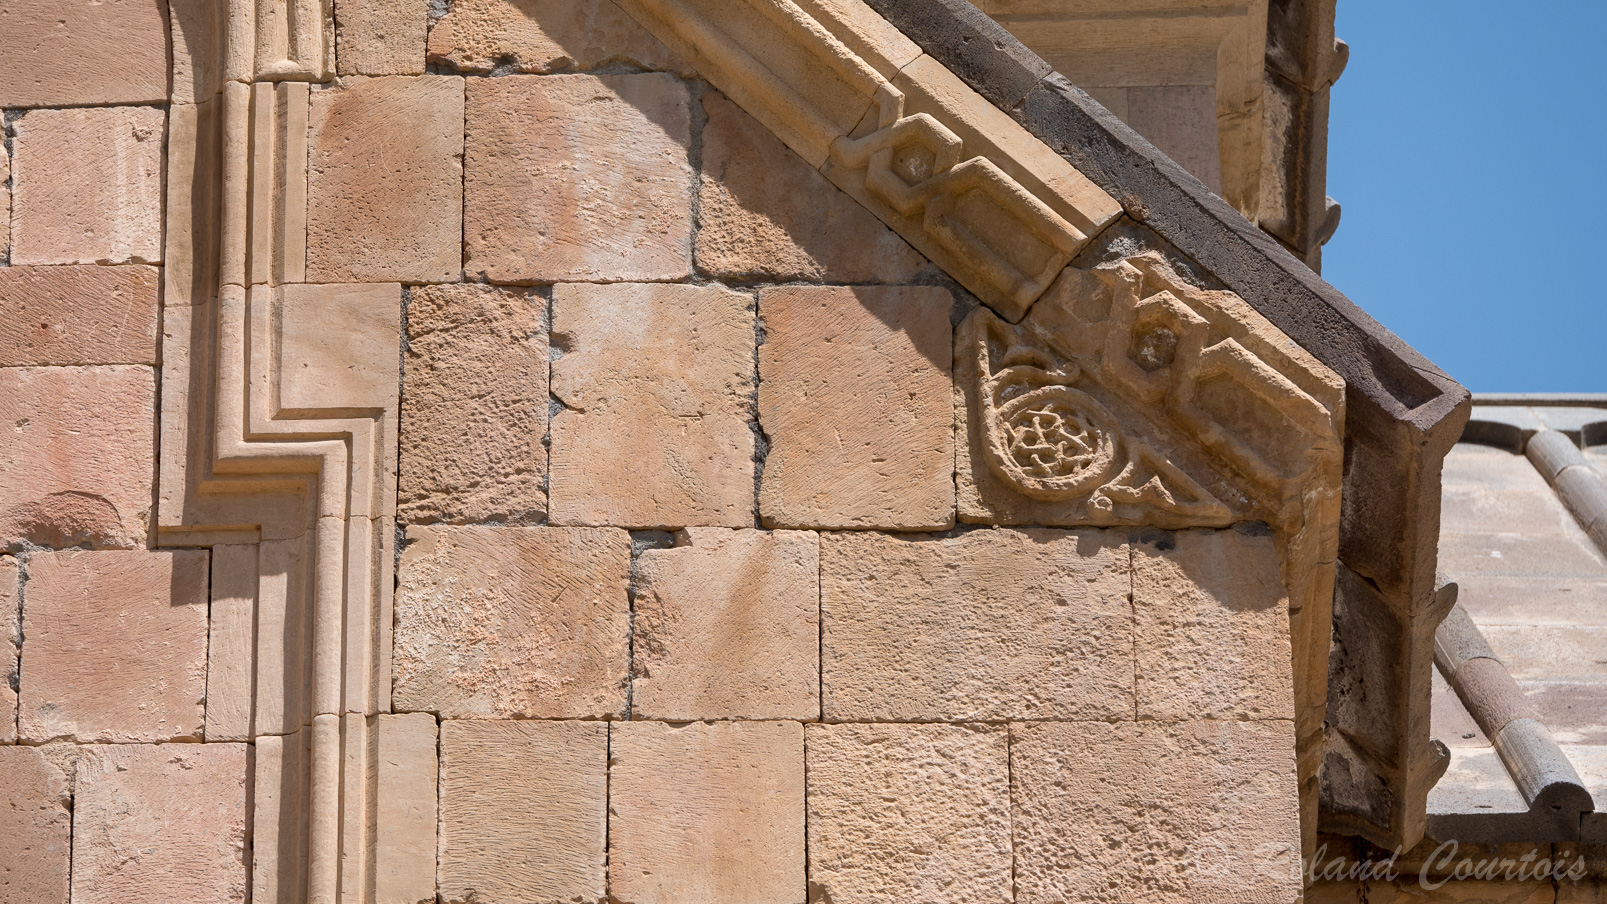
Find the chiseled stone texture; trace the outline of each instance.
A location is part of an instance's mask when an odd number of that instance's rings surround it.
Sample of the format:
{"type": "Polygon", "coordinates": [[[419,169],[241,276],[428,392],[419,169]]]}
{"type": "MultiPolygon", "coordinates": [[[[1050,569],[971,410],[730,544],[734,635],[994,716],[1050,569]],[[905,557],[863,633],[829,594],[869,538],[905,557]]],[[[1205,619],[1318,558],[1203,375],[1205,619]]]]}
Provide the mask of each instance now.
{"type": "Polygon", "coordinates": [[[676,548],[643,550],[638,559],[635,595],[633,704],[636,717],[674,721],[706,719],[819,719],[819,561],[817,536],[810,532],[691,528],[684,532],[676,548]]]}
{"type": "Polygon", "coordinates": [[[548,418],[548,339],[542,323],[546,302],[534,294],[477,285],[443,285],[413,290],[408,310],[408,346],[401,406],[398,516],[409,522],[536,522],[546,514],[547,451],[543,444],[548,418]]]}
{"type": "Polygon", "coordinates": [[[445,721],[441,723],[440,771],[441,795],[438,890],[442,904],[597,901],[605,894],[605,847],[608,783],[608,723],[576,721],[445,721]]]}
{"type": "Polygon", "coordinates": [[[1134,547],[1133,595],[1136,641],[1138,718],[1173,720],[1197,718],[1293,719],[1294,703],[1288,601],[1271,532],[1229,529],[1184,531],[1148,537],[1134,547]]]}
{"type": "Polygon", "coordinates": [[[13,123],[12,265],[162,261],[163,152],[166,113],[152,107],[105,107],[31,111],[13,123]]]}
{"type": "Polygon", "coordinates": [[[347,77],[313,92],[310,109],[307,232],[307,281],[312,282],[457,282],[461,275],[464,85],[458,76],[347,77]]]}
{"type": "Polygon", "coordinates": [[[708,91],[701,101],[709,119],[704,127],[697,244],[697,266],[717,278],[741,280],[796,280],[853,283],[890,283],[907,281],[923,272],[927,261],[874,215],[827,180],[750,115],[718,92],[708,91]]]}
{"type": "Polygon", "coordinates": [[[0,366],[43,365],[157,364],[160,275],[158,268],[140,265],[116,266],[73,265],[69,266],[20,266],[0,268],[0,366]]]}
{"type": "Polygon", "coordinates": [[[431,711],[447,718],[577,718],[616,716],[624,713],[628,664],[630,539],[626,531],[589,528],[416,526],[409,528],[399,570],[393,669],[393,706],[396,711],[431,711]]]}
{"type": "Polygon", "coordinates": [[[0,368],[0,465],[0,540],[9,545],[21,539],[42,546],[65,547],[88,543],[99,546],[133,546],[144,540],[155,474],[155,380],[152,368],[140,366],[0,368]]]}
{"type": "Polygon", "coordinates": [[[375,901],[379,904],[411,904],[435,900],[438,839],[438,729],[435,717],[427,713],[381,714],[370,718],[376,755],[376,778],[375,901]]]}
{"type": "Polygon", "coordinates": [[[20,633],[20,600],[19,593],[20,571],[16,560],[8,556],[0,556],[0,617],[4,623],[5,644],[0,662],[4,666],[0,671],[0,743],[8,744],[16,741],[17,693],[20,633]]]}
{"type": "Polygon", "coordinates": [[[759,311],[767,339],[759,349],[759,419],[770,444],[760,488],[760,512],[767,527],[927,530],[951,527],[955,516],[953,431],[951,293],[940,287],[798,287],[773,288],[760,294],[759,311]]]}
{"type": "Polygon", "coordinates": [[[11,241],[11,189],[10,185],[11,167],[9,151],[0,142],[0,260],[9,260],[11,241]]]}
{"type": "Polygon", "coordinates": [[[558,353],[552,365],[552,393],[564,407],[552,417],[550,510],[553,523],[655,528],[694,526],[752,527],[754,515],[753,461],[754,440],[750,425],[755,339],[752,297],[713,286],[646,284],[589,285],[563,284],[554,287],[552,344],[558,353]]]}
{"type": "Polygon", "coordinates": [[[0,860],[0,900],[12,904],[66,904],[68,899],[71,817],[68,781],[60,769],[46,757],[40,747],[0,746],[0,839],[4,839],[0,860]]]}
{"type": "Polygon", "coordinates": [[[246,842],[248,745],[240,743],[121,745],[95,748],[78,766],[73,817],[72,892],[73,904],[118,904],[155,898],[174,901],[244,902],[247,894],[246,842]]]}
{"type": "Polygon", "coordinates": [[[428,0],[338,0],[335,5],[337,45],[336,65],[339,75],[417,75],[425,72],[425,48],[428,26],[428,0]]]}
{"type": "Polygon", "coordinates": [[[1011,726],[1011,764],[1016,888],[1019,904],[1049,904],[1071,900],[1095,902],[1298,902],[1301,892],[1300,837],[1293,723],[1285,719],[1256,722],[1209,720],[1192,722],[1044,723],[1011,726]]]}
{"type": "Polygon", "coordinates": [[[951,537],[892,536],[873,533],[834,533],[821,536],[823,710],[825,719],[861,721],[947,721],[1021,719],[1112,719],[1133,717],[1133,634],[1129,601],[1129,549],[1123,533],[1094,530],[974,530],[951,537]]]}
{"type": "Polygon", "coordinates": [[[669,724],[658,722],[624,722],[613,725],[609,790],[609,887],[612,898],[637,904],[751,904],[756,901],[795,904],[805,901],[805,796],[803,726],[796,722],[753,722],[669,724]]]}
{"type": "Polygon", "coordinates": [[[63,737],[79,741],[135,742],[201,738],[204,713],[208,616],[208,553],[203,550],[149,551],[68,551],[30,555],[23,618],[23,673],[20,691],[19,737],[35,743],[63,737]]]}
{"type": "Polygon", "coordinates": [[[0,67],[0,108],[161,103],[167,101],[168,69],[166,4],[160,0],[99,0],[95,2],[63,2],[59,0],[3,0],[0,4],[0,33],[4,33],[5,65],[0,67]]]}
{"type": "Polygon", "coordinates": [[[806,726],[808,770],[808,814],[811,885],[818,889],[818,898],[838,904],[880,904],[891,901],[920,901],[932,904],[1007,904],[1013,900],[1008,737],[1004,726],[888,724],[823,724],[806,726]]]}
{"type": "Polygon", "coordinates": [[[694,75],[690,68],[610,0],[454,0],[445,16],[431,27],[428,42],[428,60],[467,72],[488,73],[496,66],[510,66],[518,72],[544,73],[570,69],[591,69],[602,65],[624,63],[652,70],[670,70],[686,76],[694,75]]]}
{"type": "Polygon", "coordinates": [[[512,76],[468,81],[464,237],[468,272],[501,283],[578,281],[675,280],[689,275],[693,178],[689,163],[690,113],[687,84],[666,73],[617,75],[512,76]]]}

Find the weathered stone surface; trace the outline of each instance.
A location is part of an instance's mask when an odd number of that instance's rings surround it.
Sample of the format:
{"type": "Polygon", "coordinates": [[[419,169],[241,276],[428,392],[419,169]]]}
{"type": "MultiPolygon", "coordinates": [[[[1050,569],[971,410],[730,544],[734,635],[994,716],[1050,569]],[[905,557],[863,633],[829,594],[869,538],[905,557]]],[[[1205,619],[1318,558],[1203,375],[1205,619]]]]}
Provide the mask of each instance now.
{"type": "Polygon", "coordinates": [[[11,229],[10,225],[11,211],[11,166],[9,150],[0,143],[0,259],[9,259],[11,244],[11,229]]]}
{"type": "Polygon", "coordinates": [[[410,522],[537,522],[546,512],[547,451],[543,444],[548,418],[548,341],[542,322],[545,304],[537,295],[475,285],[449,285],[414,290],[408,309],[408,342],[401,411],[398,515],[410,522]]]}
{"type": "Polygon", "coordinates": [[[1123,535],[1115,532],[1036,530],[978,530],[947,538],[902,537],[863,533],[826,534],[821,539],[823,712],[826,719],[878,721],[1131,718],[1133,714],[1133,633],[1129,601],[1129,551],[1123,535]]]}
{"type": "Polygon", "coordinates": [[[1011,726],[1011,763],[1016,900],[1028,904],[1067,901],[1298,901],[1301,893],[1300,840],[1294,734],[1292,721],[1223,722],[1051,723],[1011,726]]]}
{"type": "Polygon", "coordinates": [[[686,83],[664,73],[599,76],[510,77],[469,81],[464,234],[468,271],[495,282],[518,283],[565,281],[676,280],[690,273],[691,213],[693,182],[687,155],[690,144],[690,110],[686,83]]]}
{"type": "Polygon", "coordinates": [[[427,712],[372,716],[377,757],[375,867],[375,901],[379,904],[413,904],[434,899],[436,884],[438,774],[437,764],[438,736],[436,718],[427,712]]]}
{"type": "MultiPolygon", "coordinates": [[[[1572,897],[1569,891],[1577,891],[1578,884],[1565,879],[1554,887],[1550,881],[1486,881],[1474,879],[1452,880],[1439,885],[1438,880],[1430,880],[1431,887],[1426,887],[1417,877],[1409,875],[1395,882],[1375,881],[1366,883],[1364,900],[1369,904],[1553,904],[1596,903],[1589,897],[1572,897]]],[[[1489,859],[1487,855],[1475,854],[1470,857],[1474,864],[1489,859]]]]}
{"type": "Polygon", "coordinates": [[[629,536],[624,531],[580,528],[420,527],[410,527],[400,565],[396,610],[393,706],[397,711],[431,711],[448,718],[496,717],[579,718],[624,714],[629,635],[629,607],[626,592],[630,562],[629,536]]]}
{"type": "Polygon", "coordinates": [[[18,660],[21,621],[19,587],[20,571],[16,560],[8,556],[0,556],[0,617],[4,623],[5,646],[0,651],[0,708],[0,744],[8,744],[16,741],[17,689],[19,679],[18,660]]]}
{"type": "Polygon", "coordinates": [[[339,0],[335,8],[337,48],[336,64],[339,75],[417,75],[425,72],[425,48],[428,26],[428,0],[339,0]]]}
{"type": "Polygon", "coordinates": [[[754,376],[754,323],[751,297],[716,287],[647,284],[573,285],[554,287],[552,345],[561,353],[552,363],[552,393],[565,407],[552,418],[550,510],[553,523],[675,528],[697,525],[744,527],[754,523],[753,440],[749,418],[754,376]]]}
{"type": "Polygon", "coordinates": [[[604,896],[608,779],[608,723],[527,721],[503,722],[445,721],[441,723],[439,895],[442,902],[595,901],[604,896]]]}
{"type": "Polygon", "coordinates": [[[19,266],[0,268],[0,366],[112,364],[158,364],[158,303],[161,271],[149,266],[76,266],[42,267],[19,266]]]}
{"type": "Polygon", "coordinates": [[[835,904],[878,904],[889,901],[926,901],[935,904],[1002,904],[1013,901],[1008,738],[1003,726],[883,724],[808,725],[807,729],[810,884],[835,904]]]}
{"type": "Polygon", "coordinates": [[[657,722],[623,722],[613,727],[609,789],[609,884],[612,897],[637,904],[676,904],[693,901],[709,904],[746,904],[759,901],[800,902],[805,899],[804,727],[797,722],[722,722],[673,725],[657,722]]]}
{"type": "Polygon", "coordinates": [[[166,112],[150,106],[32,111],[13,123],[12,200],[12,264],[160,262],[162,258],[163,157],[166,112]]]}
{"type": "Polygon", "coordinates": [[[760,488],[760,512],[766,526],[912,530],[945,529],[955,518],[951,327],[952,294],[938,287],[783,287],[762,292],[758,307],[767,338],[759,350],[759,418],[770,444],[760,488]]]}
{"type": "Polygon", "coordinates": [[[0,368],[0,422],[9,428],[0,431],[0,536],[8,545],[22,539],[43,546],[65,547],[88,543],[103,546],[133,546],[143,540],[151,504],[155,449],[155,379],[149,367],[115,366],[76,368],[0,368]]]}
{"type": "Polygon", "coordinates": [[[782,719],[813,720],[819,718],[819,546],[815,533],[689,528],[680,538],[681,546],[641,551],[636,572],[633,703],[637,717],[675,721],[706,719],[782,719]]]}
{"type": "Polygon", "coordinates": [[[545,73],[573,69],[589,70],[607,64],[624,63],[652,70],[667,70],[691,77],[691,69],[609,0],[456,0],[443,18],[429,29],[428,60],[467,72],[486,73],[498,66],[509,66],[522,73],[545,73]]]}
{"type": "Polygon", "coordinates": [[[0,858],[0,900],[22,904],[65,904],[68,900],[71,815],[67,777],[36,747],[0,746],[0,838],[5,839],[5,853],[0,858]]]}
{"type": "Polygon", "coordinates": [[[460,76],[347,77],[312,93],[310,116],[307,228],[307,278],[309,282],[456,282],[461,274],[464,85],[460,76]]]}
{"type": "Polygon", "coordinates": [[[709,91],[701,101],[709,119],[704,128],[699,197],[698,267],[719,278],[740,280],[798,280],[855,283],[901,282],[911,279],[929,265],[923,257],[855,200],[834,186],[756,120],[718,92],[709,91]]]}
{"type": "Polygon", "coordinates": [[[1288,604],[1274,542],[1269,532],[1229,530],[1184,531],[1146,539],[1134,548],[1133,597],[1138,715],[1139,719],[1176,720],[1195,718],[1294,719],[1294,702],[1288,604]]]}
{"type": "Polygon", "coordinates": [[[207,651],[208,555],[204,550],[154,551],[69,551],[31,555],[23,618],[24,672],[20,690],[19,736],[34,743],[63,737],[79,741],[159,741],[179,738],[200,739],[203,726],[207,651]]]}
{"type": "Polygon", "coordinates": [[[244,902],[247,895],[246,842],[248,745],[238,743],[196,745],[123,745],[96,748],[78,767],[73,818],[72,901],[76,904],[115,904],[157,896],[173,901],[244,902]]]}
{"type": "Polygon", "coordinates": [[[168,76],[166,4],[156,0],[108,0],[92,3],[63,3],[58,0],[6,0],[0,7],[6,50],[6,65],[0,69],[0,108],[160,103],[167,100],[168,76]]]}

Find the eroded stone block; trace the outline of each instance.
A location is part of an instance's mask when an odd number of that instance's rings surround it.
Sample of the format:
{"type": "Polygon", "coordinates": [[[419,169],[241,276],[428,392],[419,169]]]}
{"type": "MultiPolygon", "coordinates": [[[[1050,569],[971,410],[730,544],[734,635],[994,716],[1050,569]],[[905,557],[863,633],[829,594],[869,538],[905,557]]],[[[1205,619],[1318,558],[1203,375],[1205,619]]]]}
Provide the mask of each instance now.
{"type": "Polygon", "coordinates": [[[23,621],[23,673],[20,690],[19,736],[33,743],[62,738],[80,741],[143,742],[201,738],[206,684],[208,589],[208,553],[203,550],[151,551],[68,551],[30,555],[23,621]]]}
{"type": "Polygon", "coordinates": [[[63,3],[58,0],[7,0],[0,8],[0,21],[4,21],[5,66],[0,68],[0,108],[160,103],[167,100],[168,76],[166,5],[158,0],[105,0],[93,3],[63,3]]]}
{"type": "Polygon", "coordinates": [[[337,46],[337,70],[340,75],[418,75],[424,72],[428,9],[428,0],[339,0],[335,9],[337,46]]]}
{"type": "Polygon", "coordinates": [[[20,572],[17,561],[9,556],[0,556],[0,618],[4,622],[5,647],[0,649],[0,702],[0,743],[9,744],[16,740],[18,661],[21,622],[19,588],[20,572]]]}
{"type": "Polygon", "coordinates": [[[586,70],[609,64],[624,63],[652,70],[668,70],[687,76],[695,75],[690,68],[609,0],[456,0],[445,15],[430,28],[428,47],[429,62],[452,66],[466,72],[486,73],[503,64],[523,73],[545,73],[571,69],[586,70]]]}
{"type": "Polygon", "coordinates": [[[1124,534],[1114,532],[1033,530],[979,530],[942,538],[861,533],[826,533],[821,540],[823,713],[830,720],[891,721],[1132,718],[1133,712],[1133,633],[1129,601],[1129,553],[1124,534]]]}
{"type": "Polygon", "coordinates": [[[673,725],[657,722],[623,722],[613,726],[609,791],[609,887],[612,896],[639,904],[798,902],[805,900],[804,821],[804,727],[797,722],[722,722],[673,725]]]}
{"type": "Polygon", "coordinates": [[[697,525],[744,527],[754,524],[753,438],[749,423],[754,374],[754,317],[751,297],[716,287],[650,284],[590,285],[571,284],[554,287],[552,344],[559,353],[552,365],[552,393],[564,407],[552,419],[550,502],[553,523],[669,528],[697,525]]]}
{"type": "Polygon", "coordinates": [[[770,444],[760,489],[760,513],[767,527],[919,530],[942,529],[953,525],[955,512],[950,310],[954,299],[947,289],[932,287],[783,287],[762,292],[758,307],[767,338],[759,350],[759,418],[770,444]]]}
{"type": "Polygon", "coordinates": [[[0,268],[0,366],[40,365],[157,364],[160,270],[147,266],[19,266],[0,268]]]}
{"type": "Polygon", "coordinates": [[[414,290],[408,310],[408,345],[402,401],[398,515],[411,522],[537,522],[546,512],[547,451],[543,444],[548,418],[548,342],[542,322],[545,301],[533,294],[475,285],[449,285],[414,290]]]}
{"type": "Polygon", "coordinates": [[[819,562],[817,537],[812,532],[688,528],[676,548],[643,550],[636,575],[633,703],[638,717],[675,721],[705,719],[819,719],[819,562]]]}
{"type": "Polygon", "coordinates": [[[0,838],[5,839],[4,855],[0,857],[0,901],[37,904],[65,904],[68,900],[71,815],[68,782],[62,771],[47,758],[39,747],[0,746],[0,838]]]}
{"type": "Polygon", "coordinates": [[[400,565],[393,666],[393,707],[399,711],[432,711],[446,718],[594,718],[624,714],[629,636],[629,606],[626,593],[630,563],[629,535],[623,531],[579,528],[423,527],[410,527],[400,565]]]}

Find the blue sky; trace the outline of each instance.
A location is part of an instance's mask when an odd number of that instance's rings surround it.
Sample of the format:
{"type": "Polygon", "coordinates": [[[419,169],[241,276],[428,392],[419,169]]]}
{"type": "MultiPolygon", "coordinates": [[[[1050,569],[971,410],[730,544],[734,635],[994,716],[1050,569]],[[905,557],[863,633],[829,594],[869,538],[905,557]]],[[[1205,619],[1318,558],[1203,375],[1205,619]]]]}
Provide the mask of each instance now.
{"type": "Polygon", "coordinates": [[[1327,190],[1343,207],[1342,223],[1324,253],[1324,276],[1359,305],[1475,392],[1607,392],[1607,105],[1607,4],[1597,0],[1471,0],[1432,3],[1421,0],[1338,0],[1337,35],[1351,45],[1349,66],[1332,92],[1327,190]]]}

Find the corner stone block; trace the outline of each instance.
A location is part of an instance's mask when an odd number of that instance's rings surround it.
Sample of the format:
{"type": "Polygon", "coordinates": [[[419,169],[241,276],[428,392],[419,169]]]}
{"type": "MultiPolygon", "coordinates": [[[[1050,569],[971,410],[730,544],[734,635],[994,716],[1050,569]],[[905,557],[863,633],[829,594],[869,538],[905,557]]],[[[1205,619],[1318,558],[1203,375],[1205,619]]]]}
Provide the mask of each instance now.
{"type": "Polygon", "coordinates": [[[787,287],[763,291],[758,307],[766,338],[759,350],[759,418],[770,444],[760,488],[760,511],[766,527],[914,530],[947,529],[955,520],[951,311],[954,299],[947,289],[933,287],[787,287]]]}
{"type": "Polygon", "coordinates": [[[427,712],[373,716],[377,764],[377,791],[375,855],[375,904],[413,904],[434,900],[436,884],[438,771],[437,765],[438,733],[436,718],[427,712]]]}
{"type": "Polygon", "coordinates": [[[1133,717],[1133,631],[1129,600],[1129,547],[1119,531],[975,530],[952,537],[893,536],[869,533],[834,533],[821,536],[823,717],[835,721],[994,721],[1010,719],[1124,719],[1133,717]]]}
{"type": "Polygon", "coordinates": [[[441,723],[440,824],[438,891],[442,903],[536,901],[599,901],[605,895],[605,835],[607,830],[608,724],[603,722],[513,721],[509,722],[447,721],[441,723]]]}
{"type": "Polygon", "coordinates": [[[458,282],[461,272],[464,81],[456,76],[347,77],[311,93],[307,225],[307,278],[309,282],[382,282],[427,283],[458,282]]]}
{"type": "Polygon", "coordinates": [[[0,619],[4,619],[5,646],[0,652],[0,665],[4,666],[0,674],[0,744],[15,743],[18,696],[15,689],[19,680],[18,657],[20,639],[20,601],[19,592],[20,570],[16,560],[8,556],[0,556],[0,619]]]}
{"type": "Polygon", "coordinates": [[[1013,900],[1008,737],[1004,726],[885,724],[807,725],[810,880],[822,899],[838,904],[880,904],[891,901],[921,901],[933,904],[1008,904],[1013,900]]]}
{"type": "Polygon", "coordinates": [[[204,715],[208,622],[208,553],[203,550],[153,551],[71,551],[30,555],[24,608],[19,737],[32,743],[64,738],[79,741],[137,742],[201,738],[204,715]]]}
{"type": "Polygon", "coordinates": [[[100,107],[57,110],[35,110],[15,121],[12,169],[12,265],[139,262],[156,264],[162,261],[163,167],[166,115],[162,109],[147,107],[100,107]]]}
{"type": "Polygon", "coordinates": [[[554,287],[552,343],[558,354],[552,364],[552,393],[564,407],[553,416],[550,503],[553,523],[672,529],[688,526],[751,527],[754,521],[754,438],[751,428],[755,336],[752,297],[712,286],[648,284],[587,285],[565,283],[554,287]]]}
{"type": "Polygon", "coordinates": [[[0,9],[5,26],[6,65],[0,68],[0,104],[2,108],[158,103],[167,101],[168,75],[166,4],[147,0],[105,0],[93,3],[63,3],[58,0],[7,0],[0,9]]]}
{"type": "Polygon", "coordinates": [[[464,234],[468,271],[496,283],[651,281],[678,280],[690,274],[693,177],[688,157],[691,140],[690,102],[686,83],[666,73],[617,75],[516,76],[469,80],[464,234]]]}
{"type": "Polygon", "coordinates": [[[448,718],[600,718],[624,715],[628,664],[630,536],[609,528],[409,527],[399,570],[393,667],[393,708],[399,711],[430,711],[448,718]]]}
{"type": "Polygon", "coordinates": [[[0,859],[0,901],[33,904],[68,904],[71,817],[69,787],[65,775],[38,747],[0,746],[0,839],[5,839],[0,859]]]}
{"type": "Polygon", "coordinates": [[[156,889],[163,900],[230,903],[246,901],[248,882],[246,860],[247,789],[250,748],[244,743],[132,745],[97,747],[78,766],[73,823],[72,901],[76,904],[118,904],[151,898],[156,889]]]}
{"type": "Polygon", "coordinates": [[[336,64],[339,75],[419,75],[425,72],[425,48],[429,11],[429,0],[339,0],[335,7],[337,45],[336,64]]]}
{"type": "Polygon", "coordinates": [[[542,321],[546,302],[535,294],[475,285],[430,286],[412,293],[407,322],[408,338],[400,429],[399,517],[409,522],[538,522],[546,513],[547,450],[542,443],[548,427],[548,340],[542,321]]]}
{"type": "Polygon", "coordinates": [[[697,74],[610,0],[455,0],[445,16],[431,26],[428,44],[428,62],[450,66],[465,72],[488,73],[498,66],[509,66],[521,73],[546,73],[569,69],[585,70],[622,62],[650,70],[667,70],[691,78],[697,74]]]}
{"type": "Polygon", "coordinates": [[[685,531],[677,548],[644,550],[639,557],[635,595],[633,701],[637,717],[675,721],[707,719],[794,719],[808,721],[819,719],[819,539],[811,532],[694,528],[685,531]]]}
{"type": "Polygon", "coordinates": [[[613,726],[609,791],[609,884],[612,897],[635,904],[746,904],[766,902],[794,904],[805,900],[805,811],[803,726],[795,722],[722,722],[675,725],[658,722],[622,722],[613,726]]]}
{"type": "Polygon", "coordinates": [[[1301,850],[1293,721],[1222,721],[1045,723],[1011,726],[1011,771],[1016,889],[1019,904],[1048,904],[1061,901],[1126,902],[1139,900],[1164,904],[1206,901],[1298,902],[1302,891],[1301,850]]]}
{"type": "Polygon", "coordinates": [[[73,266],[38,267],[22,266],[0,268],[0,366],[56,365],[157,364],[160,270],[150,266],[73,266]]]}

